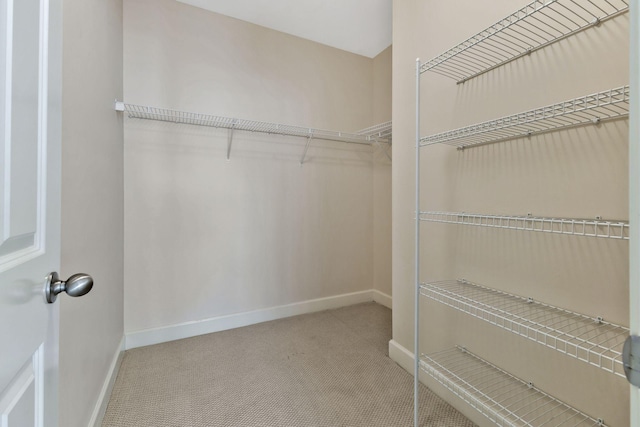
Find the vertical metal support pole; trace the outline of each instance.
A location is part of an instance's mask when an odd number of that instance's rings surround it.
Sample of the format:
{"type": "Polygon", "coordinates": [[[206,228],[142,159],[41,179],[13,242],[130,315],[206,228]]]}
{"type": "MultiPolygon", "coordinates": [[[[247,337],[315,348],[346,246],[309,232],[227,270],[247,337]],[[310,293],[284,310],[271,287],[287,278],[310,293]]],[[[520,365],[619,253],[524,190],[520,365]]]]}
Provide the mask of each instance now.
{"type": "Polygon", "coordinates": [[[419,343],[419,308],[420,286],[420,272],[419,263],[420,259],[419,255],[420,251],[420,154],[420,59],[416,58],[416,140],[415,159],[416,163],[415,174],[415,204],[416,208],[415,229],[415,280],[414,329],[414,427],[418,427],[419,419],[419,364],[420,360],[419,343]]]}
{"type": "MultiPolygon", "coordinates": [[[[629,200],[630,244],[629,248],[630,266],[629,279],[630,315],[630,335],[640,335],[640,0],[630,0],[630,50],[629,54],[630,70],[630,100],[629,123],[629,200]]],[[[630,384],[630,427],[640,427],[640,389],[630,384]]]]}
{"type": "Polygon", "coordinates": [[[300,165],[302,165],[304,162],[308,148],[309,148],[312,139],[312,135],[311,133],[308,137],[307,135],[307,140],[305,148],[302,156],[300,161],[300,165]]]}

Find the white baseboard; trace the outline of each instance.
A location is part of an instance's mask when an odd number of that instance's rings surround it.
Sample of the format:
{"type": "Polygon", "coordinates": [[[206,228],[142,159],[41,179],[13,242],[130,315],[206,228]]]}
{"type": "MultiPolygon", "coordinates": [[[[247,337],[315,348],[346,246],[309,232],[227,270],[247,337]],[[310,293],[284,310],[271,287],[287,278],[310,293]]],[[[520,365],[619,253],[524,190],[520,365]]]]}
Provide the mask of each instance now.
{"type": "Polygon", "coordinates": [[[125,346],[125,337],[123,336],[112,360],[111,364],[95,406],[94,410],[88,425],[90,427],[100,427],[102,423],[116,378],[123,358],[125,346]]]}
{"type": "Polygon", "coordinates": [[[382,305],[390,309],[392,309],[392,297],[389,295],[375,289],[373,291],[372,289],[373,296],[373,300],[377,303],[382,305]]]}
{"type": "Polygon", "coordinates": [[[392,339],[389,342],[389,357],[404,369],[413,375],[414,369],[414,354],[396,341],[392,339]]]}
{"type": "Polygon", "coordinates": [[[211,318],[198,321],[188,322],[163,327],[144,330],[127,333],[125,341],[126,349],[130,349],[150,345],[186,338],[236,328],[273,320],[330,309],[366,302],[374,301],[374,290],[363,291],[316,299],[258,310],[211,318]]]}

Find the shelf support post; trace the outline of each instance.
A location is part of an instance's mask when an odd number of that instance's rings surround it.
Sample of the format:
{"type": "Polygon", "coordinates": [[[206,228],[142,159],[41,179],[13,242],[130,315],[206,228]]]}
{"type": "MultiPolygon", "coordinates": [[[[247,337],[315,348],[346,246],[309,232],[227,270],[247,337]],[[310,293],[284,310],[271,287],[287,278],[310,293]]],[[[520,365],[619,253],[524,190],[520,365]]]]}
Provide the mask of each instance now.
{"type": "Polygon", "coordinates": [[[415,120],[416,132],[415,160],[416,164],[415,171],[415,266],[415,289],[414,314],[415,318],[414,325],[414,427],[419,427],[419,373],[420,363],[419,340],[419,309],[420,287],[420,269],[419,265],[420,239],[420,59],[416,58],[416,92],[415,96],[416,108],[416,116],[415,120]]]}
{"type": "Polygon", "coordinates": [[[306,155],[312,139],[313,137],[313,133],[312,135],[311,131],[307,137],[307,141],[302,156],[300,160],[300,165],[302,166],[304,162],[306,155]]]}
{"type": "MultiPolygon", "coordinates": [[[[630,269],[629,275],[630,325],[630,335],[640,336],[640,199],[640,72],[640,0],[631,0],[629,4],[630,12],[630,40],[629,63],[630,88],[629,99],[630,108],[629,113],[629,225],[630,232],[629,261],[630,269]]],[[[640,388],[630,385],[630,427],[640,427],[640,388]]]]}

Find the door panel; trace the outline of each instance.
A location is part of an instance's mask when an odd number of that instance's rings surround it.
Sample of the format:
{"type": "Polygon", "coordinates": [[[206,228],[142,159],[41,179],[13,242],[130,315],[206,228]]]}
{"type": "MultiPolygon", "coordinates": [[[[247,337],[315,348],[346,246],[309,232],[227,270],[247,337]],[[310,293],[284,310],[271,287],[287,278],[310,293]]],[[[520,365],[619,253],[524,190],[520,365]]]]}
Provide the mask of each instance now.
{"type": "Polygon", "coordinates": [[[22,368],[10,385],[2,400],[0,400],[0,427],[23,426],[32,426],[41,425],[39,418],[42,416],[42,412],[37,406],[41,400],[40,396],[44,379],[42,375],[43,371],[42,366],[42,346],[22,368]]]}
{"type": "Polygon", "coordinates": [[[59,0],[0,0],[0,427],[57,427],[58,305],[45,303],[43,292],[45,279],[50,272],[59,270],[60,232],[60,166],[61,4],[59,0]]]}
{"type": "Polygon", "coordinates": [[[41,125],[41,103],[46,97],[41,98],[40,94],[46,86],[46,79],[42,72],[47,68],[41,66],[41,61],[46,59],[46,46],[40,46],[43,33],[46,29],[40,19],[42,5],[40,0],[5,0],[2,17],[4,21],[4,53],[1,64],[4,72],[4,96],[2,112],[2,142],[0,146],[3,170],[2,185],[0,189],[0,272],[30,258],[41,250],[39,238],[45,230],[38,230],[42,206],[38,199],[38,193],[45,191],[45,169],[39,170],[39,161],[46,158],[46,133],[40,133],[41,125]]]}

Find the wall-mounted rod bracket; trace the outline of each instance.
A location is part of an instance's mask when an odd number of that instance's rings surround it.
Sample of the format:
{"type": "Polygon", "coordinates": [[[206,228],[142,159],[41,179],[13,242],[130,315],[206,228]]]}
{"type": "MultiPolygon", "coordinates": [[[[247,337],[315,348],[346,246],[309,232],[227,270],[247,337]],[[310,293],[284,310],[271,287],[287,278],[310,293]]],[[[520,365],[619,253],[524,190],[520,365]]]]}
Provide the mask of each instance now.
{"type": "Polygon", "coordinates": [[[379,138],[373,138],[371,139],[379,148],[384,154],[388,159],[390,161],[392,161],[392,159],[388,152],[388,147],[390,146],[390,143],[387,147],[387,148],[383,147],[383,146],[378,139],[379,138]]]}
{"type": "Polygon", "coordinates": [[[625,341],[622,354],[624,371],[628,381],[636,387],[640,387],[640,336],[631,335],[625,341]]]}
{"type": "Polygon", "coordinates": [[[310,130],[309,136],[308,134],[307,139],[307,140],[303,154],[300,161],[300,165],[302,165],[303,164],[309,147],[313,137],[313,135],[310,130]]]}
{"type": "Polygon", "coordinates": [[[234,119],[231,128],[228,129],[228,137],[227,152],[226,159],[230,161],[230,155],[232,144],[233,139],[233,135],[237,121],[237,119],[234,119]]]}
{"type": "Polygon", "coordinates": [[[115,111],[122,112],[126,111],[125,110],[125,103],[122,101],[118,101],[117,98],[114,102],[114,107],[115,111]]]}

